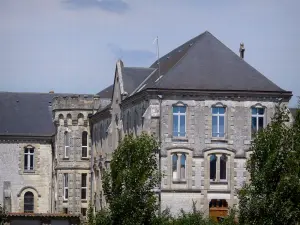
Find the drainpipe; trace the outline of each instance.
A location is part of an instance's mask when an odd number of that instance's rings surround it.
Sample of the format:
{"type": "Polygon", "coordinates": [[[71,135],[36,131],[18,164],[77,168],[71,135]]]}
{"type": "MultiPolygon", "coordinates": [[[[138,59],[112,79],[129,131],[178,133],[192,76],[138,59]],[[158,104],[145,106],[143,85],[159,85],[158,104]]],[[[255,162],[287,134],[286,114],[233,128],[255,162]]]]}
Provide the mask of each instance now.
{"type": "MultiPolygon", "coordinates": [[[[90,206],[94,205],[93,204],[92,199],[93,201],[93,176],[94,172],[93,174],[94,157],[94,152],[93,137],[92,139],[93,135],[93,128],[92,130],[93,124],[90,118],[89,119],[90,132],[91,142],[91,165],[90,172],[91,176],[90,187],[90,206]]],[[[93,103],[92,112],[92,116],[94,113],[95,101],[95,97],[93,97],[93,103]]]]}
{"type": "MultiPolygon", "coordinates": [[[[159,172],[161,175],[161,150],[162,140],[161,133],[162,121],[161,123],[162,119],[162,100],[163,96],[162,95],[158,95],[159,101],[160,116],[159,119],[159,147],[158,151],[159,157],[159,164],[158,166],[159,172]]],[[[160,175],[159,184],[159,215],[161,215],[161,184],[162,180],[160,175]]]]}

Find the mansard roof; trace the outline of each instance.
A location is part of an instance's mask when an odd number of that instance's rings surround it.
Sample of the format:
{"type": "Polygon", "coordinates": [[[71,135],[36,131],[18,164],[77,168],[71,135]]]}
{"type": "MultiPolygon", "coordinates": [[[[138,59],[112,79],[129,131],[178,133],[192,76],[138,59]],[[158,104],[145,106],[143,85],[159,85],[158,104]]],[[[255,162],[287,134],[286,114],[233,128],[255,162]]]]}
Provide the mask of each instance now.
{"type": "MultiPolygon", "coordinates": [[[[210,33],[207,31],[183,44],[159,59],[160,69],[160,75],[158,69],[146,82],[145,80],[143,89],[164,89],[197,90],[239,91],[264,92],[286,92],[271,81],[251,66],[243,59],[236,54],[210,33]]],[[[152,64],[150,68],[158,68],[157,61],[152,64]]]]}

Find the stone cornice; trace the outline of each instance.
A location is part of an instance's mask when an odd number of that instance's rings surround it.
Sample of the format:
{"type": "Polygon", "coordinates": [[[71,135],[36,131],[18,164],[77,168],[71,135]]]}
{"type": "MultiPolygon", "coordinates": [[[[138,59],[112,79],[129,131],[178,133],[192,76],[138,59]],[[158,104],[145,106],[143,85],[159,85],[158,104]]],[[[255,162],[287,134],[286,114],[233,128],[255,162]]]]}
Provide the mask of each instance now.
{"type": "Polygon", "coordinates": [[[22,134],[18,134],[6,135],[0,134],[0,141],[1,143],[5,142],[9,143],[24,142],[30,142],[47,143],[52,143],[54,133],[53,135],[46,136],[34,135],[22,134]]]}
{"type": "Polygon", "coordinates": [[[159,95],[169,96],[177,96],[179,95],[184,97],[188,97],[201,99],[205,100],[214,99],[214,100],[218,99],[223,100],[225,99],[242,101],[258,99],[268,101],[274,101],[279,102],[279,98],[285,101],[289,101],[292,96],[292,92],[284,91],[280,92],[252,91],[229,91],[207,90],[189,90],[183,89],[185,90],[176,89],[178,90],[168,89],[147,89],[147,91],[152,98],[158,98],[155,96],[159,95]]]}

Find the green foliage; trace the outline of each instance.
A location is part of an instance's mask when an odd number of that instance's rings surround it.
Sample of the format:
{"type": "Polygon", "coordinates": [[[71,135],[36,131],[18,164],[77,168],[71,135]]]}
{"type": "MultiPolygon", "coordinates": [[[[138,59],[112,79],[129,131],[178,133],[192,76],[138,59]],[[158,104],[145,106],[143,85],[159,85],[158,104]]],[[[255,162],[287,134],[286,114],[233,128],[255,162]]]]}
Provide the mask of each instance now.
{"type": "Polygon", "coordinates": [[[256,136],[250,149],[253,153],[248,163],[247,168],[250,173],[251,179],[251,183],[245,186],[239,193],[240,201],[239,205],[240,211],[240,215],[239,220],[240,224],[249,225],[274,225],[272,224],[291,225],[298,224],[300,220],[300,116],[299,111],[295,123],[291,126],[287,125],[288,116],[284,107],[278,106],[274,117],[269,125],[256,136]]]}
{"type": "Polygon", "coordinates": [[[157,143],[153,137],[144,133],[136,138],[131,135],[125,137],[116,150],[113,155],[109,170],[104,173],[103,180],[103,187],[106,199],[109,204],[113,224],[124,224],[128,225],[132,224],[136,225],[141,224],[150,224],[155,218],[158,207],[157,203],[157,199],[153,189],[158,186],[160,175],[158,172],[156,155],[155,155],[154,150],[158,148],[157,143]]]}
{"type": "Polygon", "coordinates": [[[4,209],[1,205],[0,203],[0,225],[4,224],[5,220],[6,220],[6,213],[4,209]]]}

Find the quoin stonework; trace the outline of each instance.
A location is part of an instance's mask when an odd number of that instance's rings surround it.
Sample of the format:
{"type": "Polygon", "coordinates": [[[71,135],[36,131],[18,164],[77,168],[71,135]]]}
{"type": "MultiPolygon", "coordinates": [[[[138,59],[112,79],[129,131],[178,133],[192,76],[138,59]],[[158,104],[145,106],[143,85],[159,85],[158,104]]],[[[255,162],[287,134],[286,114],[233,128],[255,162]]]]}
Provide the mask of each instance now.
{"type": "Polygon", "coordinates": [[[249,179],[246,169],[246,161],[250,154],[249,148],[254,134],[270,122],[278,103],[288,104],[293,93],[282,89],[248,64],[244,59],[245,47],[241,45],[240,53],[236,54],[210,33],[206,31],[173,50],[155,62],[149,67],[128,67],[119,59],[116,64],[113,84],[95,95],[46,93],[22,93],[0,92],[0,202],[8,212],[61,213],[81,214],[85,216],[89,204],[93,205],[95,210],[107,207],[102,188],[102,173],[108,168],[113,152],[126,134],[140,135],[142,131],[154,135],[160,143],[159,160],[161,170],[164,175],[158,192],[162,211],[168,206],[174,215],[181,209],[191,211],[193,202],[206,214],[218,212],[238,203],[237,191],[249,179]]]}

